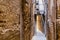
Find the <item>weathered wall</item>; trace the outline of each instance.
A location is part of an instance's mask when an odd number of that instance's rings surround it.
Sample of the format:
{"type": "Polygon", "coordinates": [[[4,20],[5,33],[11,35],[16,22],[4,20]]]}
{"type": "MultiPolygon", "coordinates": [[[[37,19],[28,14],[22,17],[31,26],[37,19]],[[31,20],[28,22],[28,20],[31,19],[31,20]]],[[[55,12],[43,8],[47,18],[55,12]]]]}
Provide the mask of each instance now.
{"type": "Polygon", "coordinates": [[[23,0],[22,5],[23,10],[22,8],[23,14],[22,12],[23,20],[23,40],[31,40],[32,35],[31,37],[32,33],[32,32],[34,29],[32,31],[33,25],[32,27],[33,23],[33,16],[32,11],[34,11],[30,9],[32,8],[31,5],[32,5],[31,0],[23,0]]]}
{"type": "Polygon", "coordinates": [[[57,40],[60,40],[60,0],[57,0],[57,40]]]}
{"type": "Polygon", "coordinates": [[[21,5],[20,4],[20,0],[0,0],[0,40],[20,40],[20,31],[19,33],[20,29],[19,31],[20,19],[20,14],[21,10],[20,9],[21,5]]]}
{"type": "Polygon", "coordinates": [[[32,33],[30,32],[34,31],[32,29],[33,25],[32,27],[33,23],[33,21],[31,16],[33,15],[31,11],[31,0],[24,0],[22,1],[23,5],[22,4],[23,10],[22,8],[23,14],[22,13],[23,17],[23,34],[24,32],[23,37],[24,39],[22,40],[31,40],[31,37],[32,33]]]}
{"type": "Polygon", "coordinates": [[[47,33],[48,35],[47,36],[48,40],[56,40],[56,0],[48,0],[48,21],[47,19],[48,22],[47,31],[48,29],[47,33]]]}

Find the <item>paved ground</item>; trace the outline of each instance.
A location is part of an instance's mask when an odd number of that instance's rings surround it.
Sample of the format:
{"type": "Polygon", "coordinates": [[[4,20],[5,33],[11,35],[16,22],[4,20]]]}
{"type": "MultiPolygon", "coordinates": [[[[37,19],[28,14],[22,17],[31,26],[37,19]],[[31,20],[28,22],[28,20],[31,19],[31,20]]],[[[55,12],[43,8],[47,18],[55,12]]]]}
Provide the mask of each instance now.
{"type": "Polygon", "coordinates": [[[44,34],[40,32],[35,32],[37,33],[33,36],[32,40],[46,40],[46,38],[44,34]]]}

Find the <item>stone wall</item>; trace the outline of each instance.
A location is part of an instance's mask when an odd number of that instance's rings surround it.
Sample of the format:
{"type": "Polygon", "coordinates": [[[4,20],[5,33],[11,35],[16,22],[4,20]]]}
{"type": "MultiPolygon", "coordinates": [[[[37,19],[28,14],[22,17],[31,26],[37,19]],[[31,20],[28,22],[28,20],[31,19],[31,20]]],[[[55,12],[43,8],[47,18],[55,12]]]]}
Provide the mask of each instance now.
{"type": "Polygon", "coordinates": [[[20,29],[19,31],[20,27],[19,29],[20,21],[20,8],[21,4],[20,6],[20,0],[0,0],[0,40],[20,40],[20,29]]]}
{"type": "Polygon", "coordinates": [[[29,0],[0,0],[0,40],[31,40],[32,36],[34,32],[34,31],[33,27],[34,29],[33,22],[33,17],[32,10],[33,12],[32,7],[32,3],[31,2],[33,1],[29,0]]]}
{"type": "Polygon", "coordinates": [[[22,15],[23,19],[23,40],[31,40],[32,35],[31,37],[32,34],[32,31],[35,30],[31,28],[33,28],[33,18],[32,20],[33,16],[31,15],[33,15],[32,11],[34,11],[30,9],[33,8],[31,6],[32,2],[31,4],[31,0],[23,0],[22,5],[23,3],[22,7],[22,11],[23,11],[22,15]]]}
{"type": "Polygon", "coordinates": [[[48,0],[48,13],[47,17],[48,15],[47,24],[48,22],[47,27],[47,37],[48,39],[46,40],[56,40],[56,0],[48,0]]]}
{"type": "Polygon", "coordinates": [[[56,26],[57,30],[57,40],[60,40],[60,0],[57,0],[57,28],[56,26]]]}

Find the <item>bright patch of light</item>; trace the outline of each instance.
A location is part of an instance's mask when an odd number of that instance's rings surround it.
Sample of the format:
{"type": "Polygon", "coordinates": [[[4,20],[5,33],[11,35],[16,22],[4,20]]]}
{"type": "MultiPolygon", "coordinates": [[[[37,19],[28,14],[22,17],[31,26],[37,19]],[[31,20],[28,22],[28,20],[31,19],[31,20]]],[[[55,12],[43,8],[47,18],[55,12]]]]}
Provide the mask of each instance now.
{"type": "Polygon", "coordinates": [[[39,6],[39,10],[44,11],[44,7],[45,6],[41,5],[39,6]]]}
{"type": "Polygon", "coordinates": [[[39,0],[39,4],[43,4],[42,0],[39,0]]]}
{"type": "Polygon", "coordinates": [[[42,15],[44,12],[44,4],[43,0],[39,0],[39,10],[42,15]]]}

